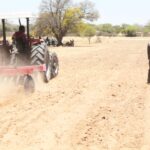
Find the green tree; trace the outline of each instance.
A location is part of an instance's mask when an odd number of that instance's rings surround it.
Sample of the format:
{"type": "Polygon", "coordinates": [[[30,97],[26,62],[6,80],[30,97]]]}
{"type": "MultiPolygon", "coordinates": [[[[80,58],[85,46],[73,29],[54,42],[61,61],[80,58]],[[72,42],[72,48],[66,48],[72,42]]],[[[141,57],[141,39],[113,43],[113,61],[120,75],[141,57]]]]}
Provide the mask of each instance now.
{"type": "Polygon", "coordinates": [[[91,42],[92,35],[93,37],[96,33],[96,32],[95,28],[89,25],[86,25],[84,30],[83,31],[83,35],[87,37],[90,45],[91,42]]]}
{"type": "Polygon", "coordinates": [[[32,28],[32,32],[34,33],[31,33],[35,36],[46,36],[53,35],[52,32],[51,28],[49,28],[49,26],[45,18],[48,17],[47,14],[43,14],[45,13],[41,14],[40,13],[39,18],[37,18],[35,23],[33,27],[32,28]]]}
{"type": "Polygon", "coordinates": [[[112,25],[110,24],[101,24],[103,25],[99,25],[97,29],[99,33],[97,34],[99,35],[108,36],[112,36],[114,32],[114,29],[112,25]]]}
{"type": "Polygon", "coordinates": [[[43,28],[43,26],[47,26],[56,38],[58,42],[58,45],[62,45],[62,40],[63,38],[68,32],[69,31],[76,27],[77,25],[81,23],[83,19],[89,20],[92,21],[98,18],[98,13],[94,8],[94,4],[89,1],[85,1],[78,4],[78,6],[73,6],[71,2],[73,2],[70,0],[43,0],[41,4],[39,22],[38,22],[40,26],[41,26],[40,31],[41,32],[47,28],[43,28]]]}
{"type": "Polygon", "coordinates": [[[113,25],[113,30],[115,35],[119,35],[117,34],[121,33],[121,26],[119,25],[115,25],[114,27],[113,25]]]}
{"type": "Polygon", "coordinates": [[[82,37],[83,35],[84,37],[84,33],[86,26],[87,28],[87,24],[82,22],[79,23],[75,26],[74,27],[71,31],[73,32],[71,33],[77,33],[75,34],[82,37]]]}
{"type": "Polygon", "coordinates": [[[132,25],[128,25],[128,27],[127,25],[124,31],[125,35],[129,37],[133,37],[136,36],[137,29],[136,26],[132,25]]]}
{"type": "Polygon", "coordinates": [[[140,32],[141,28],[140,26],[135,24],[135,25],[122,24],[121,28],[123,29],[121,29],[123,34],[125,34],[125,36],[132,37],[137,36],[137,32],[140,32]]]}

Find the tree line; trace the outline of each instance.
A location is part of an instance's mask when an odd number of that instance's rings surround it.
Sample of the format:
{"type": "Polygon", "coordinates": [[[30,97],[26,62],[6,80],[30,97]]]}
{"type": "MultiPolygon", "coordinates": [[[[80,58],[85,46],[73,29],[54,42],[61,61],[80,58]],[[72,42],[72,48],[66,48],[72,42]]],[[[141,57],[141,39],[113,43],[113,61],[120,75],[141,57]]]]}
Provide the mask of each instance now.
{"type": "MultiPolygon", "coordinates": [[[[137,24],[133,25],[127,24],[117,25],[113,25],[109,23],[104,24],[100,24],[94,25],[96,24],[83,23],[81,23],[77,25],[75,29],[74,27],[73,29],[68,31],[66,35],[71,35],[84,37],[87,36],[95,36],[93,35],[102,36],[125,36],[129,37],[140,36],[150,36],[150,23],[149,23],[145,25],[139,25],[137,24]]],[[[38,27],[36,26],[40,26],[36,23],[35,23],[31,25],[31,34],[34,36],[51,36],[54,34],[49,30],[51,29],[41,28],[41,29],[38,27]]],[[[7,22],[6,27],[7,32],[13,32],[18,30],[18,25],[12,24],[7,22]]],[[[2,32],[2,27],[0,24],[0,32],[2,32]]]]}
{"type": "MultiPolygon", "coordinates": [[[[127,24],[117,25],[113,25],[109,23],[103,24],[92,24],[92,21],[94,21],[98,19],[100,15],[98,11],[95,8],[94,2],[87,0],[82,1],[74,4],[72,0],[42,0],[41,3],[40,7],[39,14],[35,21],[31,26],[31,34],[34,36],[52,36],[56,38],[58,42],[58,45],[62,45],[62,41],[64,36],[69,35],[81,36],[88,37],[89,43],[91,38],[91,37],[95,35],[98,36],[126,36],[130,37],[139,36],[150,36],[150,23],[149,23],[144,26],[138,25],[139,24],[131,25],[127,24]]],[[[11,25],[11,23],[7,23],[7,31],[12,31],[16,30],[17,27],[15,25],[11,25]]],[[[1,28],[0,26],[0,30],[1,32],[1,28]]]]}
{"type": "Polygon", "coordinates": [[[137,24],[133,25],[125,24],[119,25],[103,24],[96,26],[96,28],[98,33],[97,33],[98,35],[107,36],[125,36],[129,37],[142,36],[150,36],[150,23],[149,23],[145,25],[139,25],[137,24]]]}
{"type": "Polygon", "coordinates": [[[95,4],[91,1],[87,0],[74,4],[72,0],[42,0],[40,8],[40,11],[39,16],[35,23],[33,27],[34,35],[39,36],[44,36],[49,35],[53,36],[57,39],[59,46],[60,44],[61,46],[63,37],[67,35],[72,35],[83,36],[88,37],[89,43],[91,38],[91,37],[95,35],[98,36],[126,36],[130,37],[139,36],[150,36],[150,23],[149,23],[144,26],[138,25],[139,24],[131,25],[127,24],[117,25],[113,25],[108,23],[104,24],[96,25],[91,22],[97,20],[100,16],[99,12],[95,9],[95,4]]]}

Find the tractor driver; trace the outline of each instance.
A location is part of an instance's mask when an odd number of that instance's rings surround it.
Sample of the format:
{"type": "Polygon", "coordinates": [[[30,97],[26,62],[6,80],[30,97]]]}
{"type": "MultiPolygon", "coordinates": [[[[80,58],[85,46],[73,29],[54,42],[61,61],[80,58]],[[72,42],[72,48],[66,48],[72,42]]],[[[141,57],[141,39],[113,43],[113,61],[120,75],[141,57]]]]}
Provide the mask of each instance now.
{"type": "Polygon", "coordinates": [[[19,26],[19,31],[15,32],[12,37],[13,43],[14,44],[15,44],[18,51],[18,52],[22,53],[26,53],[27,45],[28,47],[27,37],[25,33],[25,27],[22,25],[19,26]]]}

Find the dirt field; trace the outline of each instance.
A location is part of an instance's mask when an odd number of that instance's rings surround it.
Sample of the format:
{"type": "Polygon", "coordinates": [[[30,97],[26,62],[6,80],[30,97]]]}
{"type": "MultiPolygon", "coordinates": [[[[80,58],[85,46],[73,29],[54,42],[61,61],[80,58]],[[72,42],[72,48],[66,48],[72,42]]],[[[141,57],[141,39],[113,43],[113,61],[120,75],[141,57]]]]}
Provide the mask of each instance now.
{"type": "Polygon", "coordinates": [[[104,38],[101,43],[93,43],[89,46],[84,39],[83,43],[80,39],[75,39],[75,47],[51,48],[58,54],[60,63],[60,69],[59,74],[55,79],[51,80],[49,84],[45,84],[37,80],[36,91],[33,95],[26,95],[23,91],[21,87],[13,87],[7,83],[1,84],[0,93],[0,150],[150,150],[150,85],[146,84],[147,80],[148,62],[146,49],[149,38],[104,38]]]}

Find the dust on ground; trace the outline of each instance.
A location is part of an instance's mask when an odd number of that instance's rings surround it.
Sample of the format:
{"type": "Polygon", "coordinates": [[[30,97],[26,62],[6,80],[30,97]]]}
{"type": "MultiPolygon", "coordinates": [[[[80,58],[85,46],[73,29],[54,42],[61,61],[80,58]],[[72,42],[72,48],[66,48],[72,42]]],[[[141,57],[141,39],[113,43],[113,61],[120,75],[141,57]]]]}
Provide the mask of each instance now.
{"type": "Polygon", "coordinates": [[[36,82],[36,90],[34,94],[26,95],[21,87],[11,86],[1,84],[0,91],[0,149],[3,150],[131,150],[149,150],[150,142],[149,138],[150,132],[150,116],[149,118],[150,108],[149,96],[150,87],[146,84],[148,67],[147,53],[146,49],[149,38],[103,38],[101,43],[93,43],[89,45],[82,43],[80,39],[78,44],[75,38],[75,47],[70,47],[50,48],[58,54],[60,65],[59,75],[47,84],[37,81],[36,82]]]}

